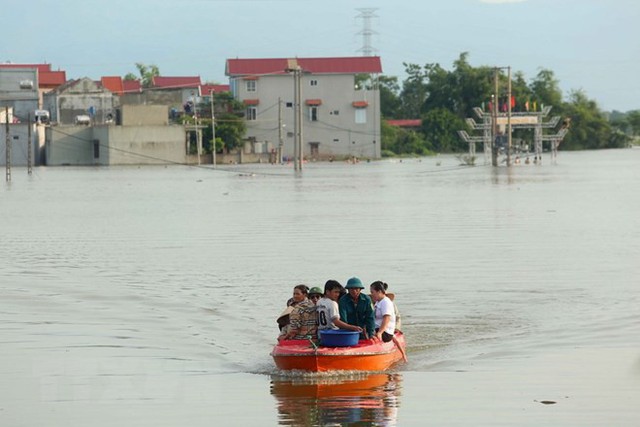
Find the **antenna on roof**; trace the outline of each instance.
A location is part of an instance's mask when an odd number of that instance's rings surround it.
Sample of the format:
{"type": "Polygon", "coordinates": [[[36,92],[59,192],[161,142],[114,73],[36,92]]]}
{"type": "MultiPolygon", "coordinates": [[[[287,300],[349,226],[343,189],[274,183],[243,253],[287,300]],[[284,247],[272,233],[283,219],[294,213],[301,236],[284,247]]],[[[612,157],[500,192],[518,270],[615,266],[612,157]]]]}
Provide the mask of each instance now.
{"type": "Polygon", "coordinates": [[[363,46],[357,51],[362,53],[362,56],[373,56],[374,52],[378,52],[372,45],[371,40],[371,36],[378,33],[372,29],[371,20],[375,17],[379,17],[375,14],[376,8],[360,8],[355,9],[361,13],[355,18],[363,20],[363,25],[362,30],[355,34],[362,35],[363,41],[363,46]]]}

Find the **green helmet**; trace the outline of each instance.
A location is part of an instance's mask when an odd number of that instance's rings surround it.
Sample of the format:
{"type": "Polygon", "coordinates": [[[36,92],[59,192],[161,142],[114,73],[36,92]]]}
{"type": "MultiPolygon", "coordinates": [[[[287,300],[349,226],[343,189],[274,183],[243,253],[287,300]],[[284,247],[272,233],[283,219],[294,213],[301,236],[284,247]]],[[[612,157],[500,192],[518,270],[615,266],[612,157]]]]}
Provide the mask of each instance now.
{"type": "Polygon", "coordinates": [[[363,285],[361,280],[357,277],[353,277],[349,279],[348,280],[345,289],[350,289],[357,288],[364,289],[364,285],[363,285]]]}
{"type": "Polygon", "coordinates": [[[309,290],[308,295],[310,296],[314,294],[317,294],[321,296],[323,295],[323,292],[321,288],[319,287],[313,287],[309,290]]]}

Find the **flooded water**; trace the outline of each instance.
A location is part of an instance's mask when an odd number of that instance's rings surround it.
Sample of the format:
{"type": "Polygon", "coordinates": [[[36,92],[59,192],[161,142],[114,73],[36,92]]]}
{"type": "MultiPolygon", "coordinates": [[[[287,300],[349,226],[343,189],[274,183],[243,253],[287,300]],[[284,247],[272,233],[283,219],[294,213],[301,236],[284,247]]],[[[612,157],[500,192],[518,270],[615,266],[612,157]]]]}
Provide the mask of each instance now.
{"type": "Polygon", "coordinates": [[[504,167],[460,167],[454,157],[350,164],[330,163],[309,164],[300,175],[289,166],[253,165],[223,167],[36,168],[30,178],[24,169],[13,168],[11,183],[0,183],[0,426],[68,426],[351,425],[640,425],[640,149],[559,154],[557,164],[504,167]],[[296,283],[320,286],[329,278],[343,282],[355,274],[366,283],[384,279],[396,295],[408,343],[409,362],[386,374],[303,376],[277,372],[269,354],[278,332],[275,320],[296,283]]]}

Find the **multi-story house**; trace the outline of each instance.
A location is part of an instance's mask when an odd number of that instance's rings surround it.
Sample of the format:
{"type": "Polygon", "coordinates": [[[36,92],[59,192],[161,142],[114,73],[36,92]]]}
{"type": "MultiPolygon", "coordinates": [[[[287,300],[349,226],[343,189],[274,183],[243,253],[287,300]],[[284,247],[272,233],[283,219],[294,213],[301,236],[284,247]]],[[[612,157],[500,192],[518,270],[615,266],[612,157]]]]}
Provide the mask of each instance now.
{"type": "Polygon", "coordinates": [[[309,159],[327,159],[339,157],[380,158],[380,109],[379,92],[374,84],[382,70],[380,57],[332,57],[324,58],[230,59],[226,60],[226,74],[230,80],[230,89],[235,98],[243,102],[246,108],[247,139],[259,146],[275,150],[281,148],[283,157],[291,157],[294,153],[294,80],[290,67],[293,62],[301,69],[300,94],[302,113],[301,119],[303,155],[309,159]],[[358,84],[357,76],[364,74],[372,76],[367,84],[358,84]]]}

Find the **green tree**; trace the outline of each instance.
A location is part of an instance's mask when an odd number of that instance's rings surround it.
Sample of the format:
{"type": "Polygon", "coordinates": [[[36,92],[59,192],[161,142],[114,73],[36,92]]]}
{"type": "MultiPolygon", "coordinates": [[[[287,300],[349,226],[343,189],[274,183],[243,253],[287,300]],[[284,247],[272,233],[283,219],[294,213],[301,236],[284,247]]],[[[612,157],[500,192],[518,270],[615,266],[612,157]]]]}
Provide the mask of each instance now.
{"type": "Polygon", "coordinates": [[[426,97],[420,109],[421,114],[432,109],[441,108],[445,108],[451,111],[455,109],[455,98],[458,94],[454,94],[455,89],[452,85],[453,79],[450,73],[436,63],[434,64],[428,64],[424,66],[426,83],[425,84],[426,97]]]}
{"type": "Polygon", "coordinates": [[[595,101],[588,98],[583,91],[577,90],[570,93],[568,102],[563,105],[563,111],[565,115],[571,119],[571,127],[561,146],[564,149],[571,150],[588,149],[611,148],[620,148],[626,146],[630,139],[619,132],[615,132],[595,101]]]}
{"type": "Polygon", "coordinates": [[[640,110],[632,110],[634,111],[629,111],[627,114],[626,120],[631,129],[631,131],[632,135],[636,136],[640,136],[640,110]]]}
{"type": "Polygon", "coordinates": [[[423,115],[421,131],[425,138],[436,152],[458,152],[467,150],[467,144],[458,136],[457,131],[466,129],[466,125],[462,119],[448,109],[442,108],[436,108],[423,115]]]}
{"type": "Polygon", "coordinates": [[[468,53],[464,51],[454,63],[454,69],[449,75],[449,86],[451,93],[451,106],[450,110],[460,117],[469,117],[473,116],[473,108],[481,106],[484,102],[489,100],[492,92],[493,69],[488,67],[472,67],[468,61],[468,53]]]}
{"type": "Polygon", "coordinates": [[[142,86],[145,88],[151,87],[153,83],[153,77],[160,76],[160,72],[158,66],[154,65],[148,65],[141,63],[135,63],[136,67],[139,73],[142,86]]]}
{"type": "Polygon", "coordinates": [[[401,118],[401,101],[399,95],[400,88],[397,77],[392,77],[381,75],[378,79],[378,85],[380,96],[380,102],[381,114],[383,118],[393,119],[396,118],[401,118]]]}
{"type": "Polygon", "coordinates": [[[427,97],[427,75],[424,69],[420,65],[403,63],[408,77],[404,80],[401,93],[402,107],[401,111],[404,118],[412,119],[420,117],[424,103],[427,97]]]}
{"type": "Polygon", "coordinates": [[[562,101],[562,92],[559,88],[559,82],[555,77],[553,71],[546,69],[541,69],[531,83],[530,88],[532,93],[533,101],[536,101],[539,109],[541,105],[552,106],[557,110],[561,107],[562,101]]]}
{"type": "MultiPolygon", "coordinates": [[[[223,144],[223,149],[228,152],[237,148],[241,148],[244,142],[244,136],[246,132],[246,122],[238,113],[223,113],[216,116],[216,140],[220,139],[223,144]]],[[[211,135],[209,135],[209,142],[211,139],[211,135]]]]}
{"type": "Polygon", "coordinates": [[[429,155],[433,153],[429,144],[424,138],[420,132],[413,131],[390,125],[385,122],[381,124],[382,142],[381,148],[383,156],[404,155],[429,155]]]}

